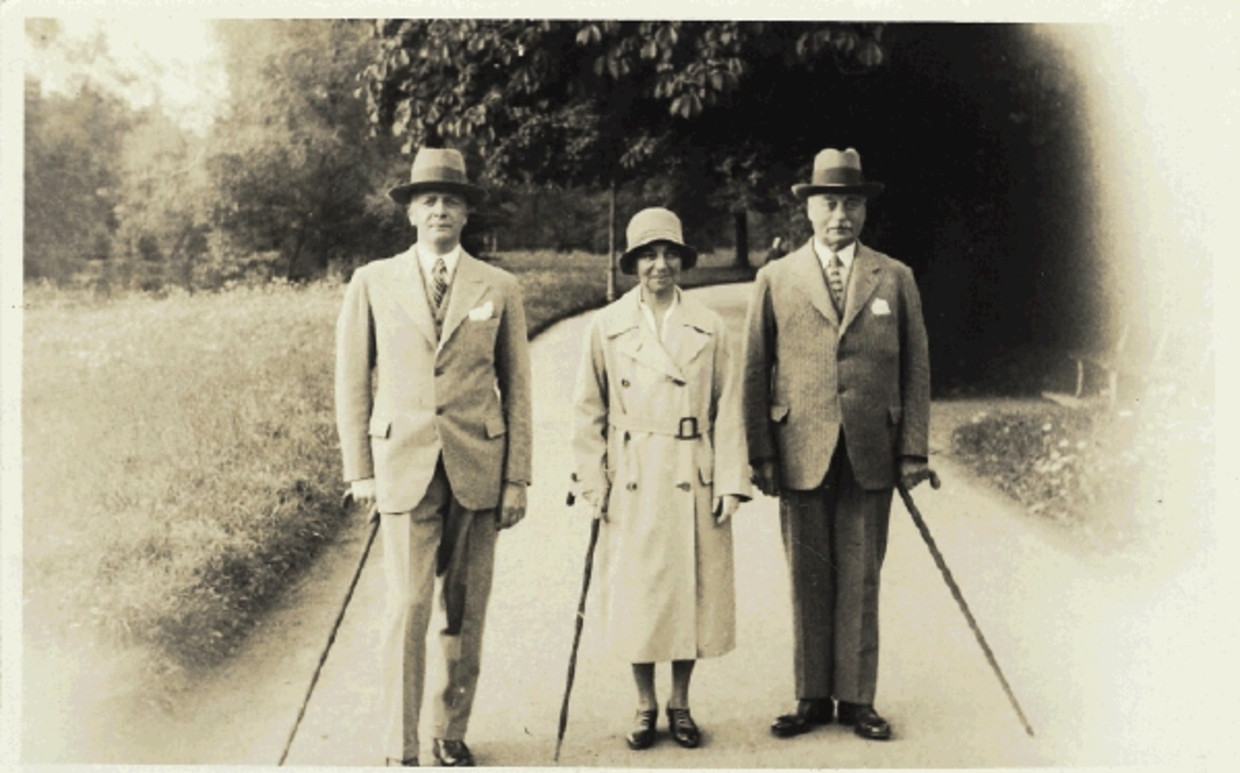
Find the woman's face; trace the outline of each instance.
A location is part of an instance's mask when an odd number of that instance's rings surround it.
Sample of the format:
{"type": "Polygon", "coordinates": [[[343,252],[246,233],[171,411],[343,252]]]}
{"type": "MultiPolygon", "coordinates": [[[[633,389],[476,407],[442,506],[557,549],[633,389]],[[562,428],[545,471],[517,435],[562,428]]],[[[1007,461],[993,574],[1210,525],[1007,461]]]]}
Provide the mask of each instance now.
{"type": "Polygon", "coordinates": [[[645,247],[638,253],[635,263],[637,277],[645,292],[660,297],[672,292],[678,282],[682,267],[682,257],[680,252],[675,246],[665,243],[656,243],[645,247]]]}

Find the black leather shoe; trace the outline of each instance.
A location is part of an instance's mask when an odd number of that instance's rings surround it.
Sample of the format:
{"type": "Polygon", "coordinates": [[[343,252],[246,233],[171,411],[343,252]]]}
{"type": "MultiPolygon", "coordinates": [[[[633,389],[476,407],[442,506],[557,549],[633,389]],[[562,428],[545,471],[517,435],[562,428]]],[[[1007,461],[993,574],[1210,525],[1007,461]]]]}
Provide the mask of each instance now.
{"type": "Polygon", "coordinates": [[[701,741],[701,734],[696,724],[692,718],[688,708],[677,708],[667,707],[667,713],[669,728],[673,738],[680,746],[687,748],[695,748],[699,746],[701,741]]]}
{"type": "Polygon", "coordinates": [[[832,723],[834,713],[834,702],[828,697],[827,699],[810,699],[798,701],[796,713],[778,716],[771,726],[772,735],[782,738],[788,738],[808,732],[815,727],[832,723]]]}
{"type": "Polygon", "coordinates": [[[629,748],[633,750],[643,750],[652,746],[656,738],[656,729],[657,709],[644,710],[638,709],[635,716],[633,729],[627,734],[626,739],[629,748]]]}
{"type": "Polygon", "coordinates": [[[471,752],[463,740],[451,739],[434,739],[432,749],[436,764],[440,766],[455,767],[475,767],[475,760],[471,752]]]}
{"type": "Polygon", "coordinates": [[[419,766],[418,757],[410,757],[402,759],[387,757],[386,760],[386,766],[390,767],[394,766],[417,767],[419,766]]]}
{"type": "Polygon", "coordinates": [[[841,724],[853,726],[855,734],[863,738],[874,740],[889,740],[892,736],[892,730],[890,724],[878,714],[871,704],[855,704],[841,701],[839,708],[839,720],[841,724]]]}

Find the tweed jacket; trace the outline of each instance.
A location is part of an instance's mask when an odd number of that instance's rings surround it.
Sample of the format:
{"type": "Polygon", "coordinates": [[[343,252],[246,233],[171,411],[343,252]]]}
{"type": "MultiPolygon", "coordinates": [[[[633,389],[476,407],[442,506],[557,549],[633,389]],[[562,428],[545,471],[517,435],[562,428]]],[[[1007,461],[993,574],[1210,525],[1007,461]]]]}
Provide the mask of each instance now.
{"type": "Polygon", "coordinates": [[[466,509],[479,510],[497,507],[503,481],[531,481],[531,404],[527,331],[521,294],[516,278],[463,252],[457,266],[439,338],[414,248],[400,255],[368,264],[355,272],[347,288],[336,328],[336,412],[346,481],[375,477],[379,512],[402,512],[412,509],[424,496],[441,454],[453,495],[466,509]]]}
{"type": "Polygon", "coordinates": [[[745,325],[743,399],[746,433],[751,463],[777,458],[784,488],[808,491],[822,483],[842,429],[846,448],[857,482],[868,491],[890,488],[895,485],[899,455],[927,457],[930,391],[928,346],[918,290],[911,270],[902,263],[859,243],[849,275],[843,318],[837,313],[812,244],[808,241],[800,249],[758,271],[745,325]]]}

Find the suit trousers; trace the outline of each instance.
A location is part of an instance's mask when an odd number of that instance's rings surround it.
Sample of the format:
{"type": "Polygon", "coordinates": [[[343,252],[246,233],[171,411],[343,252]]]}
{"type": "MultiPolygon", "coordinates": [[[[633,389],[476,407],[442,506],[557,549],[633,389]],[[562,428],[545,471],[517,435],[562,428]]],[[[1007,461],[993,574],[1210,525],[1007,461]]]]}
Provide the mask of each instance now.
{"type": "Polygon", "coordinates": [[[485,614],[491,588],[497,529],[494,509],[474,511],[462,507],[451,492],[441,456],[425,496],[411,512],[380,515],[387,593],[382,649],[389,722],[384,742],[386,757],[399,759],[419,756],[418,732],[426,668],[427,637],[438,575],[445,628],[437,633],[436,648],[443,660],[442,680],[433,687],[432,737],[463,740],[467,728],[479,672],[485,614]]]}
{"type": "Polygon", "coordinates": [[[878,615],[879,575],[887,543],[893,489],[865,490],[854,479],[842,431],[823,483],[811,490],[785,490],[781,497],[781,530],[790,572],[793,611],[795,680],[798,699],[835,699],[856,703],[874,703],[878,663],[878,615]]]}

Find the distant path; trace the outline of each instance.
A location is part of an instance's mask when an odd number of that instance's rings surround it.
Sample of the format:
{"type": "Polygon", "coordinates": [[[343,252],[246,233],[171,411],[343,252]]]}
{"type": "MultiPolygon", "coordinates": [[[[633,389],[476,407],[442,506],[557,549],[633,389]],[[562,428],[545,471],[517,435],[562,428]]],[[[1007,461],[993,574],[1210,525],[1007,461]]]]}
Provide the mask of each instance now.
{"type": "MultiPolygon", "coordinates": [[[[722,659],[701,662],[694,681],[692,705],[707,738],[702,749],[685,751],[666,738],[644,753],[629,752],[622,739],[636,702],[627,666],[606,653],[589,609],[561,765],[623,767],[982,767],[1199,763],[1218,741],[1215,717],[1201,713],[1179,677],[1186,663],[1208,663],[1215,644],[1183,635],[1184,621],[1201,612],[1216,554],[1195,554],[1187,565],[1169,566],[1153,557],[1108,560],[1082,552],[1054,527],[1031,519],[1000,494],[942,456],[946,414],[957,421],[985,402],[934,404],[933,461],[945,481],[942,490],[917,489],[916,499],[1038,735],[1026,737],[903,508],[896,504],[883,584],[878,708],[893,722],[898,737],[890,743],[865,742],[835,725],[786,742],[768,735],[769,720],[792,705],[791,638],[787,582],[774,500],[761,498],[741,507],[735,521],[739,649],[722,659]]],[[[26,711],[27,761],[124,763],[275,764],[360,548],[360,524],[327,553],[285,603],[260,625],[239,657],[214,680],[172,706],[150,705],[119,687],[124,670],[104,671],[89,681],[56,666],[55,648],[27,654],[27,672],[48,680],[26,711]]],[[[588,526],[585,508],[566,508],[570,392],[587,319],[586,315],[552,326],[532,346],[535,405],[535,467],[528,519],[500,539],[481,683],[468,740],[483,765],[550,766],[588,526]]],[[[377,647],[383,583],[377,544],[292,751],[289,764],[355,766],[380,764],[374,753],[381,723],[377,647]]],[[[737,285],[691,291],[740,327],[749,286],[737,285]]],[[[667,675],[659,669],[660,695],[666,695],[667,675]]]]}

